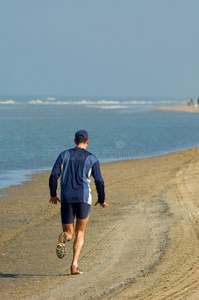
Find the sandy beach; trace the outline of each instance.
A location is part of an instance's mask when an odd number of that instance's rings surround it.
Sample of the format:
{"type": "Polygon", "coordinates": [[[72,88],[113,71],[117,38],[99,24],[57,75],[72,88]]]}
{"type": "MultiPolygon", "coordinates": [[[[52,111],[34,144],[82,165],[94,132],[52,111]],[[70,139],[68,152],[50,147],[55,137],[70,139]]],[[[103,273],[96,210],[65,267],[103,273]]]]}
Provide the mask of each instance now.
{"type": "MultiPolygon", "coordinates": [[[[89,222],[87,228],[84,247],[81,254],[79,265],[84,271],[83,275],[71,276],[69,270],[72,257],[72,242],[67,243],[67,256],[61,260],[56,257],[55,250],[58,236],[61,231],[60,214],[60,205],[55,206],[49,203],[48,179],[50,172],[30,176],[32,180],[18,186],[14,186],[4,190],[5,197],[1,197],[1,254],[1,284],[0,299],[94,299],[199,299],[199,166],[199,148],[195,148],[157,157],[108,163],[101,166],[106,188],[106,200],[109,205],[107,209],[92,206],[89,222]]],[[[96,193],[93,185],[93,202],[96,202],[96,193]]]]}
{"type": "Polygon", "coordinates": [[[195,113],[199,113],[199,107],[197,106],[191,106],[184,105],[180,106],[172,106],[158,107],[152,108],[156,110],[167,111],[177,111],[182,112],[195,113]]]}

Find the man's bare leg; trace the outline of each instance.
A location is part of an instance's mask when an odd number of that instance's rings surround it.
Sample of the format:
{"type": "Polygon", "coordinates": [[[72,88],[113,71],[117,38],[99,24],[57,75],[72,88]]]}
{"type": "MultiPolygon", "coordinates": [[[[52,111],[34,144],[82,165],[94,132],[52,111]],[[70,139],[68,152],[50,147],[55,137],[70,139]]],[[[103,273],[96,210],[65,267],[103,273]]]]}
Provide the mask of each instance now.
{"type": "Polygon", "coordinates": [[[67,242],[68,241],[72,240],[74,233],[74,227],[73,223],[69,224],[62,224],[63,231],[65,234],[67,238],[67,242]]]}
{"type": "Polygon", "coordinates": [[[59,236],[58,243],[56,247],[56,251],[57,257],[61,259],[65,256],[66,252],[66,242],[72,239],[74,232],[74,230],[73,223],[69,224],[62,224],[63,230],[63,231],[59,236]]]}
{"type": "Polygon", "coordinates": [[[78,267],[78,262],[79,256],[83,246],[84,242],[84,238],[86,226],[88,222],[89,218],[89,215],[87,218],[83,219],[78,219],[77,217],[76,221],[75,236],[75,237],[73,249],[73,260],[72,264],[77,267],[78,267]]]}

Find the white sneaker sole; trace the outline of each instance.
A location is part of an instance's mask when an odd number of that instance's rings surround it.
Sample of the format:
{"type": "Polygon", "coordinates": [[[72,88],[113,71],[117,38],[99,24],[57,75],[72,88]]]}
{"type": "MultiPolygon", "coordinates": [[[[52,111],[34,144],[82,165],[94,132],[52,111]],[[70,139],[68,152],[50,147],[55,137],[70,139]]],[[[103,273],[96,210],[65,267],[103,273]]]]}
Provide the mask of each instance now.
{"type": "Polygon", "coordinates": [[[62,259],[66,254],[66,246],[67,238],[64,233],[64,232],[59,235],[58,244],[56,247],[56,254],[58,258],[62,259]],[[60,238],[61,236],[64,237],[64,242],[63,244],[63,239],[61,243],[60,238]]]}
{"type": "Polygon", "coordinates": [[[65,256],[66,252],[65,244],[63,243],[59,243],[56,247],[56,253],[57,257],[61,259],[65,256]]]}

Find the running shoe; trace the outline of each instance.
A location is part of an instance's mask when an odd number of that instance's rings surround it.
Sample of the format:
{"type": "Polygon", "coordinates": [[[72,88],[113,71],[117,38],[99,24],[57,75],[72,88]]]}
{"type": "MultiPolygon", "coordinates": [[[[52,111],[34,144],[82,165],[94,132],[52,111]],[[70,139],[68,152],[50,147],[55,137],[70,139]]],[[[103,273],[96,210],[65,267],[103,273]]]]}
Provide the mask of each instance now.
{"type": "Polygon", "coordinates": [[[82,271],[77,267],[73,265],[71,265],[71,275],[76,275],[84,273],[82,272],[84,271],[82,271]]]}
{"type": "Polygon", "coordinates": [[[64,232],[59,235],[58,243],[56,247],[56,251],[57,257],[61,259],[65,256],[66,252],[66,246],[67,238],[64,232]]]}

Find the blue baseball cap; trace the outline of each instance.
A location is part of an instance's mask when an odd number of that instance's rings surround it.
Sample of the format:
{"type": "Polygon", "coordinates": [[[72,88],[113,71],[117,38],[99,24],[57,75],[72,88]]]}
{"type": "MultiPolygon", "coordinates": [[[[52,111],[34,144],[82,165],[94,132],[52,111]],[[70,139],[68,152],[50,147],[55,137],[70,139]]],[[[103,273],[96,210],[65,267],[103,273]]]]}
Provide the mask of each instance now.
{"type": "Polygon", "coordinates": [[[76,140],[79,136],[83,136],[83,137],[85,141],[89,139],[88,132],[84,130],[80,130],[76,132],[75,134],[75,138],[76,140]]]}

